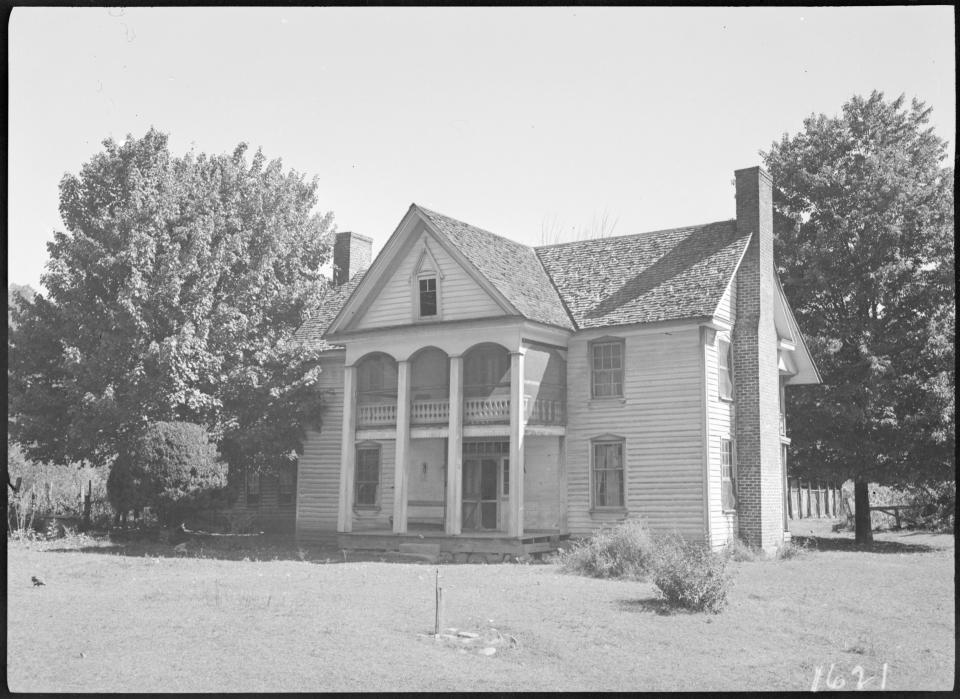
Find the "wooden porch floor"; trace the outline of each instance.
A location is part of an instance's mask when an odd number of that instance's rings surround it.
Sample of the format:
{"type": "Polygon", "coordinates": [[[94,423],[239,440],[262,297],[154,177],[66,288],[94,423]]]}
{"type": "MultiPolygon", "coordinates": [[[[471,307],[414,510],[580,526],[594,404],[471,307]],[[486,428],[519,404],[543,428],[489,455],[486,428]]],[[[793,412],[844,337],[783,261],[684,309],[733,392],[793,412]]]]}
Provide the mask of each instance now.
{"type": "Polygon", "coordinates": [[[349,550],[399,551],[401,543],[438,544],[441,552],[458,553],[496,553],[518,555],[540,553],[556,550],[560,541],[568,538],[570,534],[561,534],[559,530],[529,530],[519,537],[510,537],[505,532],[493,531],[469,532],[456,536],[447,536],[441,528],[419,527],[404,534],[397,534],[387,530],[371,530],[337,534],[338,547],[349,550]]]}

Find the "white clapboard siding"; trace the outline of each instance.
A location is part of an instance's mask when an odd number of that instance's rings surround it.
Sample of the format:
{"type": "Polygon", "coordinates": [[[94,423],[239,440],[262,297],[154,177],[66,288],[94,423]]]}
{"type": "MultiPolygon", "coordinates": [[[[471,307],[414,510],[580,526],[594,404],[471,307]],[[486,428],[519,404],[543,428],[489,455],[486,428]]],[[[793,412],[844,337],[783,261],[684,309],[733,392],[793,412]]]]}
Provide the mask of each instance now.
{"type": "MultiPolygon", "coordinates": [[[[719,399],[718,371],[719,363],[717,339],[731,340],[729,333],[721,332],[705,349],[705,370],[706,378],[708,462],[708,512],[711,544],[715,547],[722,547],[731,539],[737,536],[737,518],[735,513],[724,513],[722,507],[721,480],[721,469],[722,463],[721,438],[734,439],[734,418],[735,410],[732,402],[719,399]]],[[[733,325],[736,319],[736,284],[734,278],[728,286],[719,303],[715,315],[717,319],[733,325]]]]}
{"type": "Polygon", "coordinates": [[[590,439],[609,434],[625,438],[627,517],[644,517],[653,530],[678,531],[686,537],[702,540],[705,536],[703,494],[703,381],[700,356],[699,328],[693,326],[654,333],[611,328],[605,335],[625,338],[625,401],[590,400],[589,335],[571,338],[568,355],[568,410],[566,467],[568,484],[568,522],[571,533],[584,534],[596,529],[604,522],[623,517],[590,512],[590,439]]]}
{"type": "Polygon", "coordinates": [[[444,278],[438,280],[441,316],[443,320],[456,320],[504,315],[502,309],[458,263],[427,233],[421,233],[419,238],[407,251],[375,299],[353,326],[357,329],[365,329],[409,324],[413,317],[415,297],[413,284],[411,280],[423,252],[425,240],[444,278]]]}
{"type": "Polygon", "coordinates": [[[337,524],[343,407],[343,354],[322,362],[322,371],[318,379],[317,388],[324,393],[324,406],[320,431],[309,431],[304,446],[304,451],[298,461],[297,494],[297,518],[296,529],[298,538],[309,538],[311,534],[335,532],[337,524]]]}
{"type": "Polygon", "coordinates": [[[706,392],[708,423],[708,509],[710,524],[711,544],[715,547],[722,547],[737,535],[737,520],[736,513],[724,513],[722,506],[721,481],[722,454],[721,449],[721,438],[734,439],[734,425],[735,407],[732,401],[727,401],[719,399],[718,354],[717,339],[729,339],[729,334],[720,332],[713,343],[706,346],[705,353],[706,392]]]}
{"type": "Polygon", "coordinates": [[[547,529],[560,529],[560,482],[559,478],[560,438],[553,436],[525,436],[524,441],[524,530],[547,529]]]}
{"type": "Polygon", "coordinates": [[[736,286],[734,277],[728,285],[726,290],[721,298],[715,313],[715,317],[719,320],[729,323],[732,325],[735,319],[736,295],[736,286]]]}

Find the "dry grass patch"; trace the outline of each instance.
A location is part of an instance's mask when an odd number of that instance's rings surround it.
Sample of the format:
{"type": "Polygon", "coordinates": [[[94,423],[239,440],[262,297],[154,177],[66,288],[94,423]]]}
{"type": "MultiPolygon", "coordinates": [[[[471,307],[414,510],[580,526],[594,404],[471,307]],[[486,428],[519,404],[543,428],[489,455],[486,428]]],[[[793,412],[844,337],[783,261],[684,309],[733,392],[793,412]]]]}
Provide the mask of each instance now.
{"type": "MultiPolygon", "coordinates": [[[[288,559],[272,560],[261,550],[250,561],[149,554],[135,548],[83,545],[85,552],[57,550],[8,543],[8,682],[12,690],[41,692],[238,691],[530,691],[809,690],[818,667],[847,671],[858,665],[873,674],[887,662],[887,689],[950,689],[953,685],[955,639],[952,536],[924,539],[927,548],[888,553],[823,549],[798,559],[731,563],[737,576],[723,615],[659,614],[655,587],[650,583],[560,575],[556,565],[439,565],[446,604],[445,627],[476,633],[483,641],[450,644],[432,639],[435,566],[332,559],[329,564],[300,561],[293,546],[288,559]],[[35,574],[47,583],[37,588],[29,580],[35,574]],[[491,656],[476,652],[485,647],[497,648],[491,656]],[[492,629],[510,644],[500,647],[492,629]]],[[[904,533],[896,542],[905,547],[914,541],[904,533]]],[[[323,552],[310,551],[308,556],[323,561],[323,552]]]]}

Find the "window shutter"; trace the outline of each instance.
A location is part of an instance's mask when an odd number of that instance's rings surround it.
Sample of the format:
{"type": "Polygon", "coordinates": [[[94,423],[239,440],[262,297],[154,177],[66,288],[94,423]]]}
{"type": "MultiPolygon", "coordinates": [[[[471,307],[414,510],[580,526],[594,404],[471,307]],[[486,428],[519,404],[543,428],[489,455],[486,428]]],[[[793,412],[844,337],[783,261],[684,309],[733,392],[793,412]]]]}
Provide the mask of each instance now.
{"type": "Polygon", "coordinates": [[[735,499],[733,485],[733,480],[722,479],[722,506],[724,510],[731,510],[735,509],[735,499]]]}

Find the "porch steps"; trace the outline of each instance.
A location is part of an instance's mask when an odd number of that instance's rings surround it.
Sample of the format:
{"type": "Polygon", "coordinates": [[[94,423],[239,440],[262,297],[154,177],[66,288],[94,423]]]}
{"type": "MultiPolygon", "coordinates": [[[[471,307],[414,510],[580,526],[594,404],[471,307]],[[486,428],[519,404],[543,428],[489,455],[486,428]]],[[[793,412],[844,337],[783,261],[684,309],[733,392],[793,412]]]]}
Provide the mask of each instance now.
{"type": "Polygon", "coordinates": [[[432,563],[437,562],[441,551],[440,544],[430,543],[421,543],[405,542],[399,544],[399,554],[432,563]]]}

